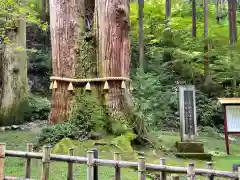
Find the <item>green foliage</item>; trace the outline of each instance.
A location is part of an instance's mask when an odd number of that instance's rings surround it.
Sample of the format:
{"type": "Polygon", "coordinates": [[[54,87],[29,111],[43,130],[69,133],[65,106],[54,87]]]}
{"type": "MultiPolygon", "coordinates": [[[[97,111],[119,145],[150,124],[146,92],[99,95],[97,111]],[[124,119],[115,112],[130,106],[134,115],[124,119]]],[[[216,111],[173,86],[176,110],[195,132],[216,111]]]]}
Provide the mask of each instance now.
{"type": "Polygon", "coordinates": [[[81,139],[87,138],[89,133],[93,131],[101,132],[105,132],[108,128],[108,123],[105,111],[96,94],[95,96],[93,92],[87,92],[81,89],[77,89],[75,92],[76,96],[75,102],[73,107],[71,116],[69,120],[60,124],[52,125],[53,126],[48,126],[43,129],[39,138],[39,145],[46,144],[55,144],[59,141],[64,138],[81,139]]]}
{"type": "Polygon", "coordinates": [[[29,109],[25,116],[25,118],[27,121],[40,120],[47,120],[50,110],[50,105],[51,105],[50,101],[46,98],[44,98],[40,96],[30,94],[28,99],[29,109]]]}
{"type": "Polygon", "coordinates": [[[133,149],[131,145],[131,141],[136,138],[135,134],[131,133],[126,133],[126,134],[119,136],[115,138],[111,141],[111,144],[117,147],[118,148],[124,153],[129,152],[127,153],[132,153],[133,151],[133,149]]]}
{"type": "Polygon", "coordinates": [[[239,43],[229,46],[229,39],[227,11],[224,8],[223,17],[218,25],[215,18],[216,8],[215,3],[209,2],[209,34],[208,38],[209,44],[209,52],[206,54],[203,51],[204,42],[203,33],[204,28],[203,21],[203,9],[202,2],[197,2],[197,37],[193,38],[191,34],[192,19],[191,15],[192,11],[190,1],[175,1],[172,6],[172,16],[170,20],[169,27],[165,28],[164,22],[165,18],[164,6],[165,1],[149,0],[145,2],[144,11],[145,56],[146,65],[144,74],[138,73],[138,22],[137,18],[138,14],[138,9],[136,4],[131,5],[131,28],[132,61],[133,69],[132,74],[134,89],[133,93],[134,97],[135,109],[145,122],[148,128],[152,130],[163,129],[178,129],[179,125],[178,85],[194,84],[197,89],[197,116],[198,124],[202,126],[215,126],[220,127],[223,123],[223,118],[222,109],[217,104],[217,97],[232,96],[239,96],[239,58],[240,53],[239,48],[239,43]],[[209,56],[210,72],[211,79],[204,83],[204,54],[209,56]]]}
{"type": "Polygon", "coordinates": [[[107,122],[107,118],[106,113],[104,108],[99,100],[98,95],[93,92],[95,91],[90,92],[80,89],[79,89],[75,91],[79,91],[78,92],[74,94],[76,95],[74,105],[70,119],[70,123],[74,124],[79,128],[85,129],[88,132],[92,131],[90,130],[97,131],[104,131],[106,128],[107,122]]]}
{"type": "Polygon", "coordinates": [[[1,110],[0,114],[1,114],[0,122],[0,126],[3,125],[8,125],[19,124],[35,120],[45,120],[49,117],[48,116],[50,109],[50,102],[48,99],[34,95],[30,94],[26,102],[23,102],[19,104],[14,104],[11,109],[7,110],[9,111],[4,110],[6,111],[1,110]]]}
{"type": "Polygon", "coordinates": [[[53,145],[60,141],[61,139],[66,138],[78,139],[80,136],[81,135],[86,135],[83,129],[79,129],[78,127],[73,124],[69,123],[71,122],[65,122],[67,123],[63,123],[50,126],[45,127],[42,131],[38,139],[38,145],[41,146],[45,144],[51,144],[53,145]]]}

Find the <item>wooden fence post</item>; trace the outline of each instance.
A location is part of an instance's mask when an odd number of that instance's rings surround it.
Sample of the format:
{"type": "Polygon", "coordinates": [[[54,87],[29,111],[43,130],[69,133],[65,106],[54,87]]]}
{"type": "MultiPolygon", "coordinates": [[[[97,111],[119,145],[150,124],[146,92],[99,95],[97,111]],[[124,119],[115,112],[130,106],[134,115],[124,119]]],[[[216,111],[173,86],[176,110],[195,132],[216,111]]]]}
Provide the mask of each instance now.
{"type": "Polygon", "coordinates": [[[146,170],[145,165],[145,158],[143,157],[139,157],[139,159],[138,163],[139,161],[138,166],[138,180],[145,180],[146,179],[145,172],[145,168],[146,170]]]}
{"type": "Polygon", "coordinates": [[[4,164],[5,152],[6,144],[4,143],[0,143],[0,180],[3,180],[4,178],[4,164]]]}
{"type": "Polygon", "coordinates": [[[240,167],[238,167],[238,179],[240,180],[240,167]]]}
{"type": "MultiPolygon", "coordinates": [[[[68,173],[67,180],[73,180],[73,163],[72,162],[68,162],[68,173]]],[[[69,148],[68,153],[69,156],[73,156],[73,153],[74,149],[73,148],[69,148]]]]}
{"type": "Polygon", "coordinates": [[[42,171],[41,180],[48,180],[49,178],[49,174],[50,160],[51,148],[50,146],[46,146],[46,144],[43,148],[43,152],[42,163],[42,171]]]}
{"type": "MultiPolygon", "coordinates": [[[[211,170],[213,169],[213,163],[211,162],[207,162],[207,168],[211,170]]],[[[208,180],[214,180],[214,175],[209,175],[208,178],[208,180]]]]}
{"type": "MultiPolygon", "coordinates": [[[[161,171],[160,176],[160,180],[167,180],[167,173],[165,171],[161,171]]],[[[164,158],[160,158],[160,164],[162,165],[166,165],[166,159],[164,158]]]]}
{"type": "MultiPolygon", "coordinates": [[[[121,174],[119,165],[117,164],[115,167],[115,180],[121,180],[121,174]]],[[[114,160],[116,161],[120,161],[120,157],[121,159],[120,154],[121,153],[116,152],[114,152],[114,160]]]]}
{"type": "MultiPolygon", "coordinates": [[[[94,180],[98,180],[98,166],[94,166],[93,169],[93,176],[94,180]]],[[[94,155],[94,159],[98,159],[99,154],[97,149],[95,148],[93,149],[92,150],[94,155]]]]}
{"type": "Polygon", "coordinates": [[[187,170],[187,180],[195,180],[195,168],[194,165],[195,167],[194,163],[189,163],[187,170]]]}
{"type": "MultiPolygon", "coordinates": [[[[26,158],[25,171],[25,178],[29,179],[31,175],[31,158],[26,158]]],[[[27,152],[33,152],[33,144],[29,143],[27,145],[27,152]]]]}
{"type": "Polygon", "coordinates": [[[87,180],[95,180],[93,179],[94,177],[93,167],[94,163],[94,152],[92,151],[88,151],[87,154],[87,167],[88,165],[87,172],[87,180]]]}

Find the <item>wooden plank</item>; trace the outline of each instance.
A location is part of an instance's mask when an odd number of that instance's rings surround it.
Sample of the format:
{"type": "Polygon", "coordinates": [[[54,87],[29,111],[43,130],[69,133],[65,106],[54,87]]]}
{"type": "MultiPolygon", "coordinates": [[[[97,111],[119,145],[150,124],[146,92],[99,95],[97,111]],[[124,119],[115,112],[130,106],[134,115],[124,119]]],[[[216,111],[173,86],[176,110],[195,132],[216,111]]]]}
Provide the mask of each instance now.
{"type": "MultiPolygon", "coordinates": [[[[25,178],[29,179],[31,175],[31,158],[26,158],[25,173],[25,178]]],[[[27,152],[32,152],[33,150],[33,144],[29,143],[28,145],[27,143],[27,152]]]]}
{"type": "Polygon", "coordinates": [[[94,170],[93,172],[94,168],[93,170],[94,160],[94,152],[92,151],[88,151],[87,154],[87,167],[88,165],[87,172],[87,180],[94,180],[94,170]]]}
{"type": "MultiPolygon", "coordinates": [[[[115,180],[121,180],[121,172],[120,168],[118,164],[116,164],[115,169],[115,180]]],[[[121,157],[120,158],[120,153],[116,152],[114,152],[114,160],[116,161],[120,161],[121,157]]]]}
{"type": "MultiPolygon", "coordinates": [[[[73,180],[73,163],[72,162],[68,162],[68,171],[67,180],[73,180]]],[[[71,156],[73,156],[73,153],[74,149],[72,148],[71,147],[68,151],[68,155],[71,156]]]]}
{"type": "Polygon", "coordinates": [[[143,157],[139,157],[138,166],[138,180],[145,180],[146,179],[145,170],[146,170],[145,163],[145,158],[143,157]]]}
{"type": "MultiPolygon", "coordinates": [[[[160,180],[167,180],[167,175],[165,171],[161,171],[160,176],[160,180]]],[[[160,165],[165,166],[166,164],[166,159],[164,158],[160,158],[160,165]]]]}
{"type": "Polygon", "coordinates": [[[42,165],[42,171],[41,180],[48,180],[49,178],[49,174],[50,160],[50,156],[51,150],[50,146],[44,146],[43,149],[42,165]]]}
{"type": "Polygon", "coordinates": [[[0,143],[0,180],[4,179],[4,162],[6,145],[5,143],[0,143]]]}

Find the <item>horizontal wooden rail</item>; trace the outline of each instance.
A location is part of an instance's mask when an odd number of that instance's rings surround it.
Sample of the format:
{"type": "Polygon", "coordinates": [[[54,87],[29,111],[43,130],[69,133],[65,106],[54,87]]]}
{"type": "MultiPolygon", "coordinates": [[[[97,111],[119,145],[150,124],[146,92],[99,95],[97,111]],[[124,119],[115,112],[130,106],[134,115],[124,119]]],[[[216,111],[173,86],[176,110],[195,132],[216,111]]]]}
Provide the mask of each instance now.
{"type": "MultiPolygon", "coordinates": [[[[97,159],[93,159],[93,165],[104,166],[124,168],[127,168],[138,169],[138,162],[122,161],[113,160],[97,159]]],[[[147,171],[158,171],[171,173],[175,173],[186,174],[188,169],[184,167],[170,166],[158,164],[145,164],[145,167],[147,171]]],[[[224,177],[227,178],[238,178],[238,173],[225,171],[221,171],[212,169],[194,169],[195,175],[206,176],[224,177]]],[[[88,158],[75,156],[63,155],[51,154],[50,156],[50,160],[57,161],[70,162],[74,163],[87,164],[88,160],[88,158]]],[[[5,152],[5,156],[11,157],[30,158],[38,159],[42,159],[43,153],[32,152],[14,151],[6,150],[5,152]]]]}
{"type": "Polygon", "coordinates": [[[3,180],[35,180],[33,179],[25,178],[13,177],[9,176],[5,176],[3,180]]]}

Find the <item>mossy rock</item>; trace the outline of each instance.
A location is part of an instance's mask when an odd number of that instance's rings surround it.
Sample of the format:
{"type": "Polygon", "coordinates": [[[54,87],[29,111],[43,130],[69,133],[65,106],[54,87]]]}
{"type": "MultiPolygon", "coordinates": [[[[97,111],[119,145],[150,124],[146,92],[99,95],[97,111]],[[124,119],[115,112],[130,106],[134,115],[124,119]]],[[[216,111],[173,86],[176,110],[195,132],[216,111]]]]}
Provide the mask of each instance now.
{"type": "Polygon", "coordinates": [[[52,152],[52,153],[57,154],[67,154],[69,149],[70,148],[74,148],[74,150],[77,146],[78,142],[75,140],[73,140],[69,138],[64,138],[61,140],[53,147],[52,152]]]}
{"type": "Polygon", "coordinates": [[[178,152],[187,153],[204,153],[204,144],[201,142],[176,142],[176,147],[178,151],[178,152]]]}

